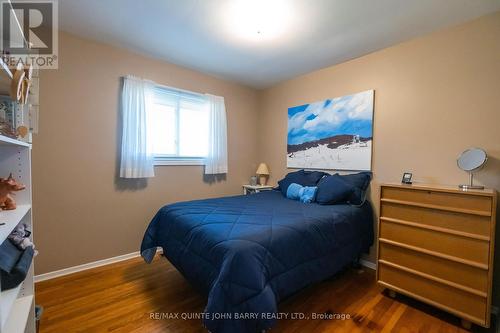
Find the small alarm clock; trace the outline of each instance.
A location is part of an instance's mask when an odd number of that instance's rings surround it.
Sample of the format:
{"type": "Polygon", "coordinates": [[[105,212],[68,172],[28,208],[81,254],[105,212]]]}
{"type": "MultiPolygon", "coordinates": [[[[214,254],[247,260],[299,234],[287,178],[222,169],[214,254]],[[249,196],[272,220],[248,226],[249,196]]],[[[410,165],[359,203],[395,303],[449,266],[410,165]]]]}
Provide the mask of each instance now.
{"type": "Polygon", "coordinates": [[[412,184],[412,180],[411,182],[412,177],[412,173],[405,172],[403,175],[402,179],[402,183],[405,184],[412,184]]]}

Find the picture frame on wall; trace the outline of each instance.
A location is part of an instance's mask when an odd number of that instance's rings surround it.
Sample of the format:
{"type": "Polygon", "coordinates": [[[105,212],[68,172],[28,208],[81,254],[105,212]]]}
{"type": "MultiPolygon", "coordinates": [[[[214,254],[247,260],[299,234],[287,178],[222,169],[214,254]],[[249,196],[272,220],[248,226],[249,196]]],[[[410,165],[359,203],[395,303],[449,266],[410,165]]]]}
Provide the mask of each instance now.
{"type": "Polygon", "coordinates": [[[356,171],[371,171],[373,132],[374,90],[368,90],[363,92],[288,108],[287,160],[287,168],[295,168],[322,169],[356,171]]]}

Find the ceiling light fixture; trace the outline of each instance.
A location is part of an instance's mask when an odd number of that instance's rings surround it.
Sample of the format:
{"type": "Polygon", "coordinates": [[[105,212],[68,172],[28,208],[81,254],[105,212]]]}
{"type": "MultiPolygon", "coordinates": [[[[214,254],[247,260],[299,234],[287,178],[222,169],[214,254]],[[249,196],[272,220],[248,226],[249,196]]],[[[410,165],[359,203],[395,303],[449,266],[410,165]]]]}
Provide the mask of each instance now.
{"type": "Polygon", "coordinates": [[[228,24],[228,27],[233,35],[251,41],[272,40],[283,35],[289,25],[291,16],[291,11],[285,0],[233,0],[228,2],[228,11],[226,12],[228,24]]]}

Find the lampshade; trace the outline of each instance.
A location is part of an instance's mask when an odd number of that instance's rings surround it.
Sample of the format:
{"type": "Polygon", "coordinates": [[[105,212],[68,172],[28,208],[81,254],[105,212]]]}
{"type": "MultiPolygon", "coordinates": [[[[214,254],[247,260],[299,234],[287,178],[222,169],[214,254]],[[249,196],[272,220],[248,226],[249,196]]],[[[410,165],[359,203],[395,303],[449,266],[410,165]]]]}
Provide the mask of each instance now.
{"type": "Polygon", "coordinates": [[[256,172],[257,175],[267,175],[271,174],[269,172],[268,166],[264,163],[260,163],[256,172]]]}

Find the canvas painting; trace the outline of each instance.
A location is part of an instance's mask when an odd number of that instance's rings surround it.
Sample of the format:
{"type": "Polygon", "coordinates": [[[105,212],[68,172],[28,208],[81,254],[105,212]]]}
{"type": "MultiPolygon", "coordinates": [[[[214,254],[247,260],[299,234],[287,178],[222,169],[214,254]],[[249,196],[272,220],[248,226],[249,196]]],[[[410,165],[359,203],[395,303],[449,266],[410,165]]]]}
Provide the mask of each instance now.
{"type": "Polygon", "coordinates": [[[287,166],[291,168],[300,168],[371,171],[371,163],[373,132],[373,113],[374,91],[370,90],[354,94],[289,108],[288,117],[287,166]]]}

